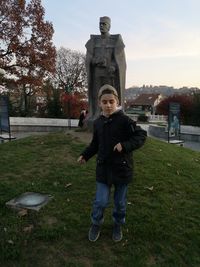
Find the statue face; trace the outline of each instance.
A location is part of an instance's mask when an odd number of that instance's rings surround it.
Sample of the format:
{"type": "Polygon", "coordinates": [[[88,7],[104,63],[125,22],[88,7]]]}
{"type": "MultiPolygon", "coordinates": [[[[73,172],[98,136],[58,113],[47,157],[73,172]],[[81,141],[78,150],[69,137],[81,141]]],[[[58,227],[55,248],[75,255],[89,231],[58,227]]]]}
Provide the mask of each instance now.
{"type": "Polygon", "coordinates": [[[100,32],[103,34],[108,33],[110,29],[110,24],[106,21],[100,21],[99,26],[100,32]]]}

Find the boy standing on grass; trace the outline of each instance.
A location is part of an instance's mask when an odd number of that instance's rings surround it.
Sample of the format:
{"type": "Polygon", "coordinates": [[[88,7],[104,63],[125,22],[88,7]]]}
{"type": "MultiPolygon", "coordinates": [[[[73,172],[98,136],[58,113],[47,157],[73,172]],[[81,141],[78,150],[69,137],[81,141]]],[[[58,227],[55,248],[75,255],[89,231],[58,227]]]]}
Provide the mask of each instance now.
{"type": "Polygon", "coordinates": [[[114,187],[114,202],[113,217],[114,225],[112,235],[113,241],[121,241],[122,235],[121,225],[125,223],[126,205],[126,200],[128,184],[133,179],[133,162],[132,151],[138,149],[144,144],[146,137],[146,131],[142,130],[138,125],[127,116],[123,112],[118,105],[119,101],[117,92],[114,87],[106,84],[100,88],[98,95],[99,105],[102,110],[102,114],[94,121],[93,139],[87,148],[83,151],[78,159],[78,163],[84,163],[97,153],[96,178],[96,195],[93,204],[91,216],[92,223],[89,232],[88,237],[90,241],[96,241],[100,234],[100,227],[103,222],[103,217],[104,211],[109,202],[112,184],[114,187]]]}

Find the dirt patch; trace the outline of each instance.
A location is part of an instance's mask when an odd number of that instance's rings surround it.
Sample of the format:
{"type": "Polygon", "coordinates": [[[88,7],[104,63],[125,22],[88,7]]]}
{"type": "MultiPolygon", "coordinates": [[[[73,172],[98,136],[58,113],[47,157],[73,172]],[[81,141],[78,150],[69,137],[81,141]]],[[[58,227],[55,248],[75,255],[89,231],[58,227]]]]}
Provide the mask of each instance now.
{"type": "Polygon", "coordinates": [[[52,227],[57,224],[58,224],[58,221],[56,217],[45,216],[40,224],[43,225],[53,226],[52,227]]]}
{"type": "Polygon", "coordinates": [[[92,138],[92,133],[88,131],[79,131],[76,129],[69,129],[71,130],[67,130],[66,133],[67,134],[68,134],[74,137],[75,139],[76,140],[84,143],[89,144],[92,138]]]}

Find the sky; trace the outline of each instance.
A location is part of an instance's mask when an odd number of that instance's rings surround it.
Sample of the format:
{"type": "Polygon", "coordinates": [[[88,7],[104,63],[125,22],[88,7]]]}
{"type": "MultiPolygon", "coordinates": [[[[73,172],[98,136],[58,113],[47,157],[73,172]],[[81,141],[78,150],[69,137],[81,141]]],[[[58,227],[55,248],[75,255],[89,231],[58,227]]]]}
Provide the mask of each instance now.
{"type": "Polygon", "coordinates": [[[200,0],[97,0],[42,0],[42,4],[45,9],[45,20],[52,22],[55,31],[53,41],[57,49],[64,47],[86,53],[85,45],[91,34],[100,34],[99,29],[99,17],[108,15],[111,19],[111,34],[121,34],[125,45],[125,50],[127,67],[126,74],[126,89],[132,86],[155,85],[160,85],[173,86],[174,88],[189,87],[200,87],[200,0]]]}

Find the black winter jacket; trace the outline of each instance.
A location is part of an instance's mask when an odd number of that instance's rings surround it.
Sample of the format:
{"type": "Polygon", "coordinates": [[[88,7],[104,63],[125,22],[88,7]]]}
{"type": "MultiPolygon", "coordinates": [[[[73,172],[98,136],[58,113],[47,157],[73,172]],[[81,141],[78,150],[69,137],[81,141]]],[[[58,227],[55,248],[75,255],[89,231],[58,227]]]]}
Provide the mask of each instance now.
{"type": "Polygon", "coordinates": [[[91,142],[87,148],[83,151],[82,155],[86,161],[90,159],[93,155],[97,154],[96,178],[98,182],[109,184],[128,184],[132,180],[133,176],[133,158],[132,151],[138,149],[144,144],[147,134],[141,127],[135,125],[137,124],[127,116],[120,110],[113,114],[108,118],[102,115],[94,121],[93,137],[91,142]],[[123,148],[121,152],[113,151],[114,146],[118,143],[121,143],[122,147],[123,148]]]}

